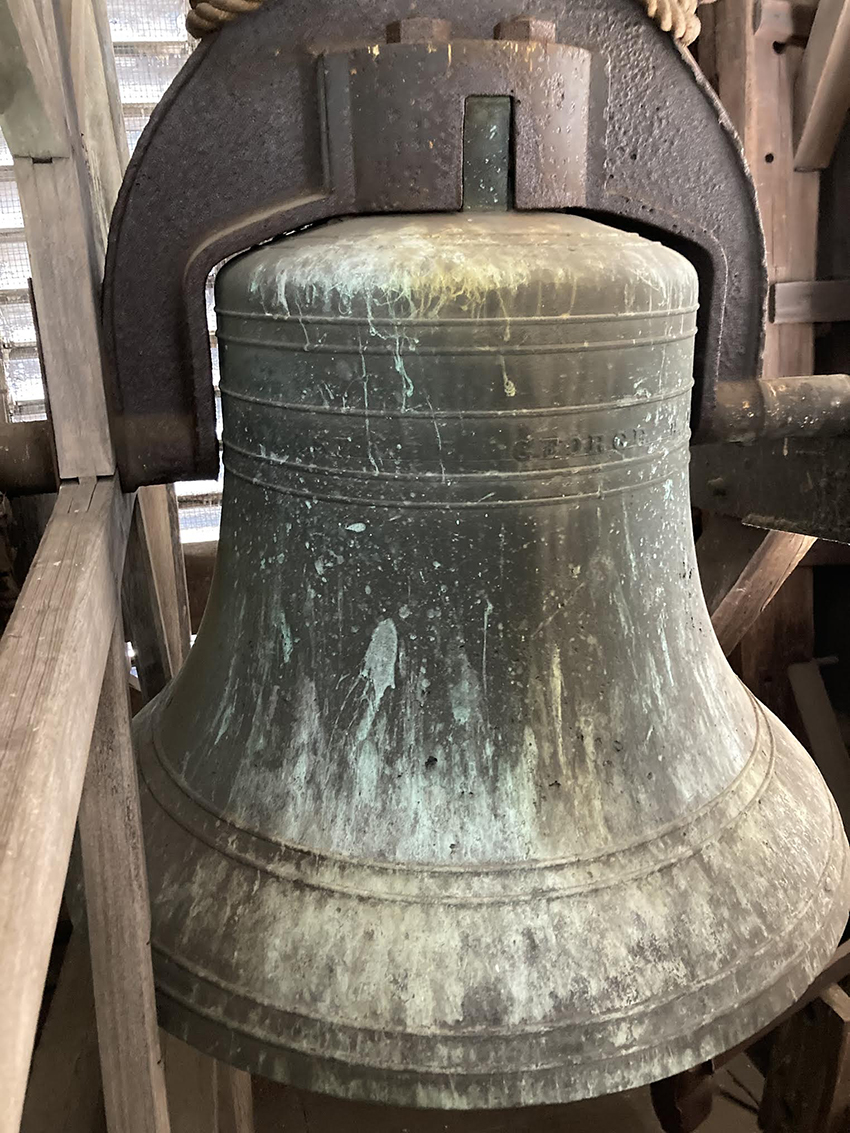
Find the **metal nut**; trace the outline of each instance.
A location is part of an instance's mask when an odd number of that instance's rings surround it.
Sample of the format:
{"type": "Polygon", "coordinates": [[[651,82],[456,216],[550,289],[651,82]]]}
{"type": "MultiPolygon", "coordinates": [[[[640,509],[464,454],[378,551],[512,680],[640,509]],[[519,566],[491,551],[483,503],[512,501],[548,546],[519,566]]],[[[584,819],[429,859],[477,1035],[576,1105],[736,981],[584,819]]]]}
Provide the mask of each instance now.
{"type": "Polygon", "coordinates": [[[496,26],[494,35],[497,40],[529,41],[536,42],[556,42],[556,26],[554,21],[523,15],[519,15],[503,21],[496,26]]]}
{"type": "Polygon", "coordinates": [[[409,17],[387,25],[386,32],[387,43],[446,43],[450,41],[451,27],[451,22],[443,19],[424,17],[409,17]]]}

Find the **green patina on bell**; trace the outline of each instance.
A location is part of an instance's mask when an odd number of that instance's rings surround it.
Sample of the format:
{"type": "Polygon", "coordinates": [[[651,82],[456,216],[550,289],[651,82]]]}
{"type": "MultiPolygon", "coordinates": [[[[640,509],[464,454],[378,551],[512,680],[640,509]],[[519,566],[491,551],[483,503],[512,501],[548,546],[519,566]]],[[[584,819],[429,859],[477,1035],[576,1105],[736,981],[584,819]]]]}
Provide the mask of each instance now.
{"type": "Polygon", "coordinates": [[[337,222],[265,246],[229,262],[216,281],[226,465],[220,550],[210,603],[190,659],[171,686],[137,718],[152,901],[154,962],[165,1026],[223,1059],[306,1088],[401,1105],[468,1108],[554,1103],[638,1085],[692,1066],[754,1033],[796,999],[832,952],[848,909],[847,845],[834,804],[808,755],[732,674],[715,640],[696,576],[686,470],[697,275],[681,256],[659,245],[573,215],[502,213],[378,217],[337,222]]]}

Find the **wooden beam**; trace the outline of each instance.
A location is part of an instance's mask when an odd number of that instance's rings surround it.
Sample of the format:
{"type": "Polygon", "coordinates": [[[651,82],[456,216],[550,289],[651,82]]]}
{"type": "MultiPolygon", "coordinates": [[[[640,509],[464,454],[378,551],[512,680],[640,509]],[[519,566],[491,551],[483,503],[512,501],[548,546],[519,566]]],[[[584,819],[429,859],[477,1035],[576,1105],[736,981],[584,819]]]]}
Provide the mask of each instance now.
{"type": "Polygon", "coordinates": [[[211,587],[218,547],[216,540],[198,543],[188,543],[182,547],[188,591],[192,632],[197,632],[207,603],[211,587]]]}
{"type": "Polygon", "coordinates": [[[144,702],[149,701],[163,689],[173,675],[172,659],[168,634],[160,598],[161,589],[154,566],[147,529],[142,516],[141,507],[136,507],[129,537],[123,587],[123,601],[128,635],[133,646],[140,690],[144,702]]]}
{"type": "Polygon", "coordinates": [[[824,169],[829,165],[850,104],[850,0],[820,0],[802,61],[794,93],[795,167],[800,170],[824,169]]]}
{"type": "MultiPolygon", "coordinates": [[[[107,222],[112,203],[93,182],[85,159],[68,67],[63,64],[70,54],[63,26],[49,0],[0,0],[9,4],[21,42],[37,41],[44,74],[33,72],[33,82],[40,83],[61,108],[64,124],[65,155],[46,160],[17,155],[14,166],[30,257],[46,388],[52,413],[59,473],[63,479],[111,475],[115,467],[103,385],[99,322],[99,294],[102,271],[102,250],[95,236],[107,222]],[[96,208],[105,218],[95,223],[96,208]]],[[[35,52],[31,49],[25,61],[28,67],[35,52]]],[[[93,139],[86,138],[86,146],[95,144],[93,139]]]]}
{"type": "Polygon", "coordinates": [[[801,323],[805,324],[850,321],[850,280],[840,279],[836,280],[815,280],[778,282],[771,286],[769,300],[769,317],[774,324],[801,323]]]}
{"type": "Polygon", "coordinates": [[[3,1104],[0,1114],[0,1130],[13,1132],[18,1127],[40,1003],[71,845],[112,628],[118,613],[117,583],[122,571],[130,509],[114,478],[64,485],[0,646],[0,922],[0,1076],[3,1104]]]}
{"type": "Polygon", "coordinates": [[[79,815],[79,821],[104,1097],[109,1133],[170,1133],[159,1042],[150,947],[150,912],[135,759],[129,722],[128,667],[124,635],[120,615],[115,622],[96,720],[79,815]]]}
{"type": "Polygon", "coordinates": [[[0,87],[2,91],[0,102],[0,128],[13,156],[44,161],[68,157],[71,151],[62,102],[57,95],[53,63],[35,0],[0,0],[0,87]]]}
{"type": "Polygon", "coordinates": [[[64,158],[45,163],[15,158],[15,173],[24,217],[40,331],[46,389],[49,396],[59,470],[63,480],[88,475],[111,475],[114,465],[103,385],[98,312],[98,285],[88,224],[83,218],[89,214],[88,191],[81,178],[76,158],[64,158]]]}
{"type": "Polygon", "coordinates": [[[22,1133],[105,1133],[105,1123],[88,939],[80,928],[72,934],[65,953],[57,985],[33,1059],[21,1125],[22,1133]]]}
{"type": "Polygon", "coordinates": [[[712,624],[723,652],[728,656],[751,628],[815,541],[813,537],[777,531],[770,531],[747,564],[736,583],[717,607],[712,617],[712,624]]]}
{"type": "Polygon", "coordinates": [[[162,1037],[165,1075],[172,1133],[218,1133],[218,1105],[217,1062],[183,1041],[163,1032],[162,1037]]]}
{"type": "Polygon", "coordinates": [[[168,651],[169,677],[177,672],[188,655],[191,631],[186,573],[180,540],[178,507],[173,485],[159,485],[139,489],[140,518],[144,528],[146,544],[150,562],[149,568],[161,611],[168,651]]]}
{"type": "Polygon", "coordinates": [[[813,661],[791,664],[788,671],[791,686],[808,740],[809,749],[837,804],[846,829],[850,831],[850,758],[818,664],[813,661]]]}
{"type": "Polygon", "coordinates": [[[253,1133],[254,1126],[253,1113],[253,1092],[251,1074],[220,1062],[217,1065],[218,1089],[218,1133],[253,1133]]]}

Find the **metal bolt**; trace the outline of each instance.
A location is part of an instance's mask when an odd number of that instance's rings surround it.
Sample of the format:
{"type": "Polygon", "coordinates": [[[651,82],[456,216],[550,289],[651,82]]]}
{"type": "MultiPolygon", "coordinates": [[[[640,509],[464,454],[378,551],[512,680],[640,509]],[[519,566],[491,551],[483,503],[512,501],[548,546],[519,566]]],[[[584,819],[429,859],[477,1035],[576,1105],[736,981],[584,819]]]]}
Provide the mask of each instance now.
{"type": "Polygon", "coordinates": [[[444,19],[421,17],[410,17],[387,24],[386,33],[387,43],[446,43],[450,41],[451,22],[444,19]]]}
{"type": "Polygon", "coordinates": [[[497,40],[505,40],[539,42],[556,42],[556,26],[554,21],[523,15],[518,15],[499,23],[495,29],[494,35],[497,40]]]}

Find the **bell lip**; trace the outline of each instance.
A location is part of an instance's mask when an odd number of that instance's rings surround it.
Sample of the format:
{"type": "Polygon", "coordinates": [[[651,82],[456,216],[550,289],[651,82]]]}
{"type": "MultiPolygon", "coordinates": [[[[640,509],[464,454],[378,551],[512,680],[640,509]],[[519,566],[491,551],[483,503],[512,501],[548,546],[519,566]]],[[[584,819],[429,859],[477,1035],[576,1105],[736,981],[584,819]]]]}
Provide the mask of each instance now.
{"type": "MultiPolygon", "coordinates": [[[[847,847],[844,842],[841,873],[827,917],[797,955],[790,975],[786,972],[748,1000],[663,1044],[587,1063],[537,1070],[452,1074],[414,1070],[397,1070],[342,1062],[315,1052],[305,1053],[252,1036],[176,1000],[163,985],[163,963],[154,952],[159,1021],[165,1030],[213,1057],[288,1086],[351,1101],[427,1110],[479,1111],[555,1106],[638,1088],[689,1069],[715,1057],[763,1031],[799,999],[828,962],[844,930],[850,898],[850,874],[847,847]]],[[[227,996],[216,989],[226,1010],[227,996]]],[[[829,865],[836,865],[834,852],[829,865]]]]}
{"type": "MultiPolygon", "coordinates": [[[[538,1069],[452,1073],[414,1069],[396,1069],[343,1061],[314,1051],[306,1052],[256,1036],[213,1017],[214,1012],[226,1017],[233,995],[207,981],[201,981],[211,1003],[209,1009],[181,1001],[170,977],[177,968],[153,945],[159,1019],[165,1030],[217,1059],[290,1086],[343,1099],[415,1109],[475,1111],[561,1105],[643,1086],[683,1071],[711,1059],[764,1030],[799,999],[828,962],[844,928],[850,903],[850,858],[845,836],[834,838],[819,890],[811,898],[833,894],[825,917],[776,979],[747,999],[696,1027],[689,1027],[662,1043],[594,1060],[538,1069]]],[[[830,795],[833,820],[842,831],[841,817],[830,795]]]]}
{"type": "MultiPolygon", "coordinates": [[[[213,1056],[244,1069],[299,1088],[345,1099],[417,1109],[472,1111],[559,1105],[641,1086],[691,1068],[754,1036],[795,1003],[829,960],[844,927],[850,900],[850,851],[835,803],[813,764],[811,768],[827,801],[832,833],[818,883],[809,891],[806,905],[820,922],[790,940],[796,950],[764,987],[696,1027],[692,1023],[702,1008],[698,993],[669,1000],[665,1020],[672,1031],[678,1014],[687,1014],[685,1025],[662,1042],[584,1062],[575,1059],[562,1065],[512,1070],[497,1074],[488,1069],[478,1073],[389,1067],[364,1058],[356,1062],[323,1053],[312,1045],[284,1040],[289,1031],[285,1010],[267,1021],[264,1036],[234,1029],[233,1010],[237,998],[244,1006],[238,1013],[244,1021],[264,1005],[204,978],[203,973],[171,961],[153,934],[153,949],[158,1003],[164,1028],[213,1056]],[[280,1040],[268,1036],[279,1025],[280,1040]],[[684,1005],[682,1011],[670,1011],[677,1002],[684,1005]]],[[[169,823],[183,824],[163,807],[142,775],[142,794],[169,823]]],[[[146,711],[136,724],[144,733],[136,738],[151,756],[150,714],[146,711]]],[[[744,956],[739,967],[743,972],[752,957],[744,956]]],[[[331,1023],[327,1046],[334,1047],[331,1023]]]]}

